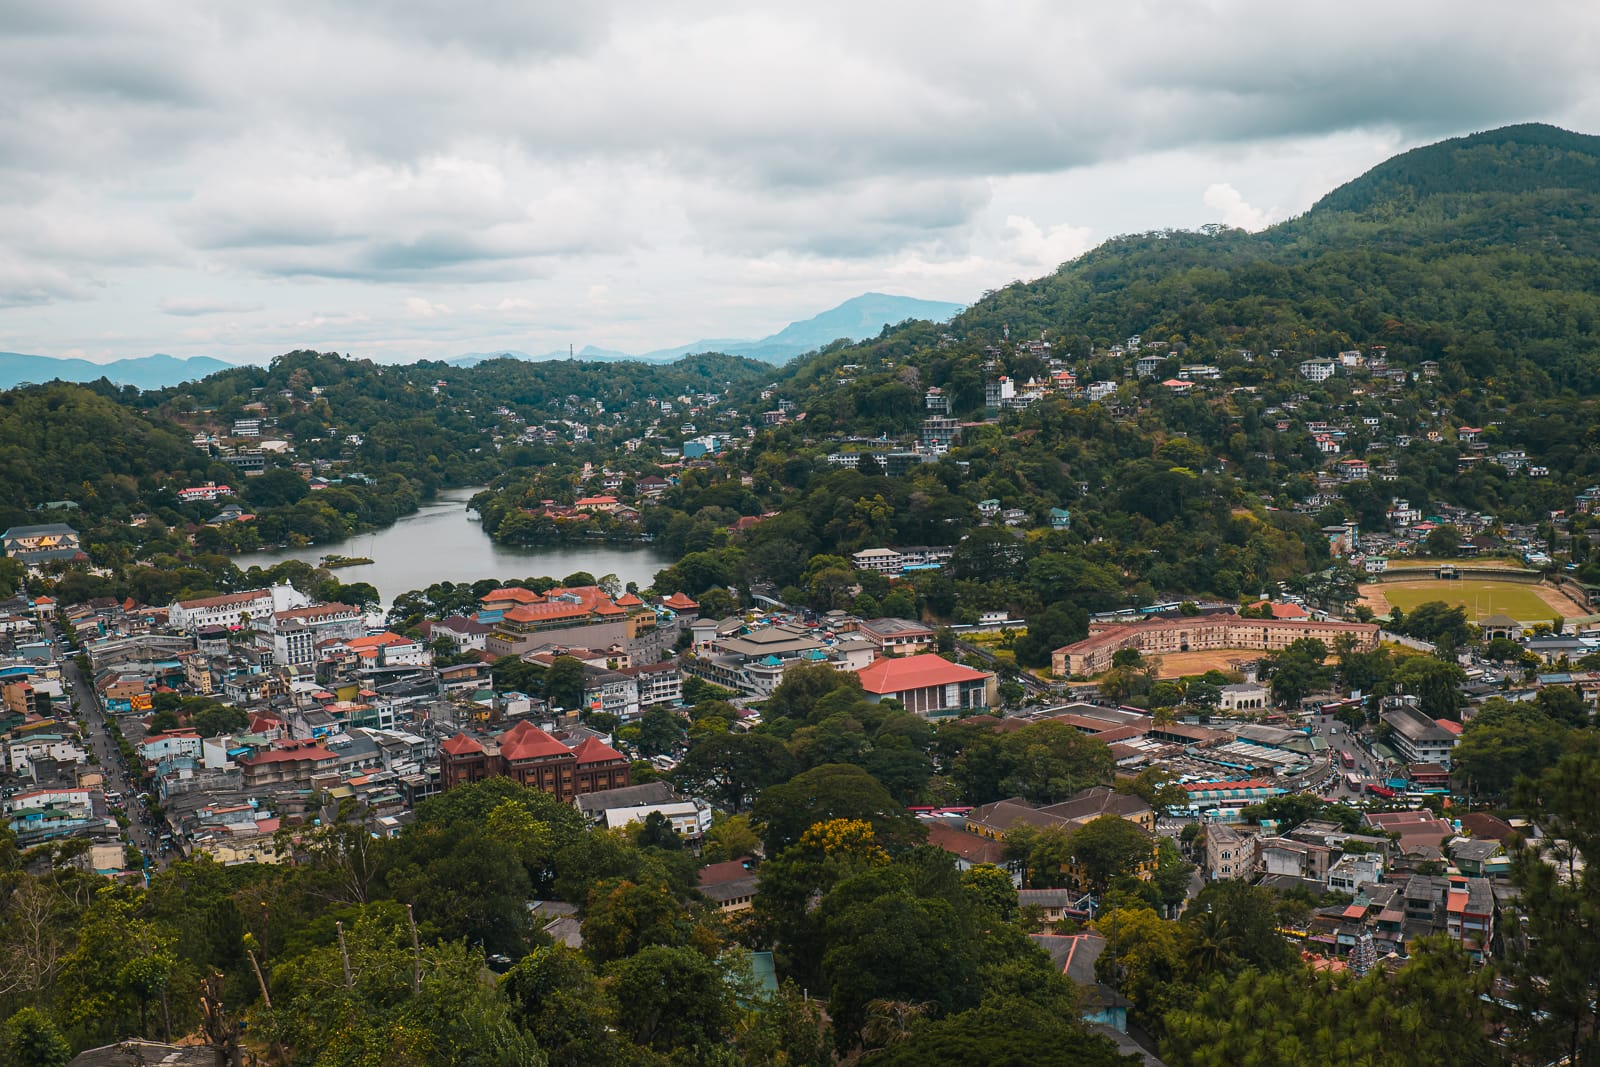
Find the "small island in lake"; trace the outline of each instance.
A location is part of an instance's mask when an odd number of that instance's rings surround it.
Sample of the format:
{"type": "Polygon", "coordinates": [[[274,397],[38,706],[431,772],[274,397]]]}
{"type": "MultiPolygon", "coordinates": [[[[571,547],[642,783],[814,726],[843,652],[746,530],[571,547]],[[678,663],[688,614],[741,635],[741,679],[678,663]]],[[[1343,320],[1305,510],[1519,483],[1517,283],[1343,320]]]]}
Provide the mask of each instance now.
{"type": "Polygon", "coordinates": [[[374,560],[368,557],[356,556],[347,556],[336,554],[329,554],[321,557],[321,566],[330,569],[336,569],[354,566],[374,564],[374,560]]]}

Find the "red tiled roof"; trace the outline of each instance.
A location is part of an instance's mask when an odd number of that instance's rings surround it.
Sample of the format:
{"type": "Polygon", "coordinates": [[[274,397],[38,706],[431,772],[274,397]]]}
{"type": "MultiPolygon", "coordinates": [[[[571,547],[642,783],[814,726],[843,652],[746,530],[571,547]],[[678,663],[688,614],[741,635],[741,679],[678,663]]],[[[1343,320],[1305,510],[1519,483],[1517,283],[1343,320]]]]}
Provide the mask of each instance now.
{"type": "Polygon", "coordinates": [[[441,744],[440,748],[442,752],[452,756],[460,756],[483,753],[484,749],[477,741],[462,733],[458,733],[441,744]]]}
{"type": "Polygon", "coordinates": [[[601,741],[597,738],[588,738],[573,750],[580,765],[613,761],[626,759],[623,755],[601,741]]]}
{"type": "Polygon", "coordinates": [[[518,723],[499,737],[500,754],[505,760],[515,761],[568,754],[571,750],[547,733],[525,721],[518,723]]]}
{"type": "Polygon", "coordinates": [[[255,590],[178,602],[178,607],[189,610],[228,606],[247,603],[262,598],[271,598],[270,590],[258,589],[255,590]]]}
{"type": "Polygon", "coordinates": [[[989,678],[990,674],[952,663],[935,654],[924,654],[901,658],[883,658],[856,672],[865,691],[876,694],[888,694],[961,682],[979,681],[989,678]]]}
{"type": "Polygon", "coordinates": [[[521,587],[503,587],[491,591],[478,599],[482,603],[494,603],[506,601],[513,601],[520,604],[536,603],[544,599],[543,595],[521,587]]]}
{"type": "Polygon", "coordinates": [[[505,612],[504,619],[510,622],[534,622],[554,619],[587,617],[591,612],[591,608],[582,604],[558,602],[524,604],[505,612]]]}
{"type": "Polygon", "coordinates": [[[352,639],[347,642],[349,648],[356,650],[376,649],[382,647],[400,645],[409,645],[414,643],[411,639],[392,632],[386,632],[381,634],[366,636],[352,639]]]}
{"type": "Polygon", "coordinates": [[[674,611],[682,611],[696,609],[700,606],[685,594],[679,591],[661,600],[662,605],[674,611]]]}
{"type": "Polygon", "coordinates": [[[643,606],[643,602],[639,597],[632,593],[626,592],[615,600],[615,604],[621,607],[636,607],[643,606]]]}
{"type": "Polygon", "coordinates": [[[702,887],[721,885],[751,877],[754,873],[751,867],[753,861],[749,856],[739,859],[710,864],[698,871],[698,884],[702,887]]]}

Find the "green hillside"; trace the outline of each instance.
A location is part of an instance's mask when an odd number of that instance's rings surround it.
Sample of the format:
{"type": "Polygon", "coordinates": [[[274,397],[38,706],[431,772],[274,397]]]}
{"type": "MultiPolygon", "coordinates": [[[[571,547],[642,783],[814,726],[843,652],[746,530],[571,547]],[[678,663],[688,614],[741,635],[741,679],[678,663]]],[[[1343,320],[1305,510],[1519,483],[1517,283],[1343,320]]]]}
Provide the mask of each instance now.
{"type": "Polygon", "coordinates": [[[1198,232],[1162,231],[1117,237],[1040,279],[990,292],[941,330],[916,325],[885,340],[828,351],[791,369],[798,382],[819,381],[884,344],[936,372],[931,384],[952,385],[968,411],[981,401],[979,384],[951,358],[1000,342],[1008,325],[1012,339],[1047,334],[1057,350],[1082,359],[1131,335],[1182,343],[1189,359],[1213,361],[1245,350],[1323,357],[1357,345],[1384,344],[1396,364],[1439,360],[1449,383],[1504,389],[1512,400],[1600,388],[1600,160],[1600,138],[1528,124],[1449,141],[1404,153],[1323,197],[1308,213],[1256,234],[1214,226],[1198,232]],[[949,335],[942,348],[931,345],[941,331],[949,335]]]}

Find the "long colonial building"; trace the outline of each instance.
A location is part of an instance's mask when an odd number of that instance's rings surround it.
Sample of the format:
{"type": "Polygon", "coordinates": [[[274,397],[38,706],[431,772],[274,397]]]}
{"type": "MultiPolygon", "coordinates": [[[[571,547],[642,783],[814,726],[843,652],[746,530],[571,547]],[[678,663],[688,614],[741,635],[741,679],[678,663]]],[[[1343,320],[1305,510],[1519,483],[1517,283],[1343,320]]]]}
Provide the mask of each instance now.
{"type": "Polygon", "coordinates": [[[1128,648],[1155,655],[1227,649],[1269,652],[1282,650],[1300,638],[1315,638],[1330,645],[1346,634],[1356,639],[1358,649],[1365,651],[1377,648],[1379,628],[1377,624],[1296,619],[1249,619],[1229,614],[1143,621],[1132,623],[1091,623],[1088,638],[1053,651],[1052,668],[1057,677],[1094,675],[1110,668],[1116,652],[1128,648]]]}
{"type": "Polygon", "coordinates": [[[524,720],[492,739],[478,740],[462,732],[446,740],[440,747],[441,787],[446,790],[461,784],[506,776],[524,785],[549,793],[562,800],[631,784],[631,764],[626,757],[593,737],[573,748],[524,720]]]}

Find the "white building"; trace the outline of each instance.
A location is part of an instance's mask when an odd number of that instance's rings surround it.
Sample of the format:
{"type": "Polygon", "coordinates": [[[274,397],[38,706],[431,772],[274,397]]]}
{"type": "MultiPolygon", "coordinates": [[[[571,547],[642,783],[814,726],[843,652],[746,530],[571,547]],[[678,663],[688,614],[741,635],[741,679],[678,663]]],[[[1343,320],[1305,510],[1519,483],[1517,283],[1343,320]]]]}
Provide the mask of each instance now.
{"type": "Polygon", "coordinates": [[[169,624],[174,629],[193,632],[212,627],[239,627],[247,620],[256,620],[269,623],[276,606],[273,589],[258,589],[249,591],[173,603],[169,608],[169,624]]]}
{"type": "Polygon", "coordinates": [[[1311,359],[1303,361],[1299,364],[1299,372],[1302,377],[1313,382],[1323,382],[1334,376],[1337,370],[1338,364],[1330,360],[1311,359]]]}
{"type": "Polygon", "coordinates": [[[1266,710],[1271,704],[1270,691],[1267,687],[1257,684],[1241,683],[1222,686],[1218,705],[1220,710],[1230,712],[1266,710]]]}
{"type": "Polygon", "coordinates": [[[636,822],[643,822],[652,813],[661,814],[681,837],[697,840],[711,825],[712,813],[709,806],[692,800],[683,800],[606,809],[604,813],[604,821],[608,829],[615,829],[636,822]]]}
{"type": "Polygon", "coordinates": [[[873,571],[889,574],[899,573],[903,565],[903,556],[898,550],[890,548],[872,548],[853,553],[851,558],[853,567],[858,570],[873,571]]]}

